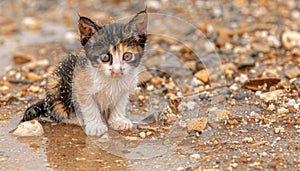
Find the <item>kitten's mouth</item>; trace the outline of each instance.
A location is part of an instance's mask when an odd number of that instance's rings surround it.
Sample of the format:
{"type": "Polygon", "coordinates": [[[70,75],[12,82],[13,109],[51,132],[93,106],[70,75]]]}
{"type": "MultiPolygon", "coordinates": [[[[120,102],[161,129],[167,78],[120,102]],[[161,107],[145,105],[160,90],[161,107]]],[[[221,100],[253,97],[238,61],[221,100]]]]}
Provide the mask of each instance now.
{"type": "Polygon", "coordinates": [[[112,72],[111,75],[111,77],[115,78],[119,78],[124,74],[120,72],[121,73],[116,73],[112,72]]]}

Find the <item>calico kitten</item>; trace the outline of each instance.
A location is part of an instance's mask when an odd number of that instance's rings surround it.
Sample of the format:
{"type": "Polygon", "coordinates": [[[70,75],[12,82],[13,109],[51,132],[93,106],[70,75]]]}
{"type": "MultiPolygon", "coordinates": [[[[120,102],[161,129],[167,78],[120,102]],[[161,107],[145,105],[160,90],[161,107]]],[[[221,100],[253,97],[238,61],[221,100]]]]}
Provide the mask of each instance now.
{"type": "Polygon", "coordinates": [[[86,55],[82,56],[71,55],[58,66],[57,69],[48,79],[46,90],[46,98],[31,106],[25,111],[22,122],[42,116],[47,116],[58,122],[63,122],[72,123],[78,119],[79,123],[84,126],[86,134],[93,136],[98,136],[107,131],[108,127],[117,130],[124,130],[132,127],[132,123],[126,116],[126,106],[129,96],[129,92],[136,87],[138,80],[139,68],[144,51],[146,40],[147,16],[146,9],[135,15],[127,24],[117,23],[112,23],[105,25],[98,25],[90,19],[82,16],[81,15],[78,24],[81,40],[86,55]]]}

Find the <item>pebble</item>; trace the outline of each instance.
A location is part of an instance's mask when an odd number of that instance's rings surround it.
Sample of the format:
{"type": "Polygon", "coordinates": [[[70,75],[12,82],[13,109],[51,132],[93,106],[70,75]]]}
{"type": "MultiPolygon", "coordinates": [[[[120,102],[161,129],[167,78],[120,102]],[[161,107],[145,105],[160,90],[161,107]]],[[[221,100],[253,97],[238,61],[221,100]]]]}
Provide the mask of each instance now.
{"type": "Polygon", "coordinates": [[[188,101],[190,102],[185,103],[187,102],[181,102],[178,106],[178,110],[181,111],[187,111],[185,110],[190,111],[194,110],[196,103],[197,102],[192,101],[188,101]]]}
{"type": "Polygon", "coordinates": [[[245,143],[253,143],[254,139],[251,137],[245,137],[243,140],[242,138],[242,142],[245,143]]]}
{"type": "Polygon", "coordinates": [[[268,107],[267,109],[271,111],[274,111],[275,110],[275,106],[272,102],[268,107]]]}
{"type": "Polygon", "coordinates": [[[219,90],[218,93],[218,94],[223,95],[230,95],[231,93],[231,91],[227,89],[223,90],[219,90]]]}
{"type": "Polygon", "coordinates": [[[289,113],[289,109],[287,109],[283,107],[282,107],[278,109],[277,112],[278,115],[283,114],[288,114],[289,113]]]}
{"type": "Polygon", "coordinates": [[[12,57],[13,59],[13,61],[17,64],[23,64],[31,61],[34,60],[34,57],[26,55],[20,54],[16,54],[12,57]]]}
{"type": "Polygon", "coordinates": [[[188,131],[192,131],[192,130],[196,131],[200,131],[204,130],[207,124],[208,120],[208,118],[200,117],[201,118],[196,118],[191,120],[187,120],[187,125],[188,131]]]}
{"type": "Polygon", "coordinates": [[[49,66],[49,60],[45,59],[41,59],[41,60],[32,61],[25,64],[24,64],[22,69],[27,70],[33,70],[39,67],[44,67],[49,66]]]}
{"type": "Polygon", "coordinates": [[[285,71],[285,76],[289,79],[296,78],[300,76],[300,69],[296,68],[291,68],[293,69],[289,69],[285,71]]]}
{"type": "Polygon", "coordinates": [[[237,100],[242,100],[249,97],[249,95],[245,93],[241,92],[237,92],[239,93],[233,95],[233,98],[237,100]]]}
{"type": "Polygon", "coordinates": [[[202,85],[204,85],[204,83],[200,80],[194,77],[191,82],[191,85],[195,87],[202,85]]]}
{"type": "Polygon", "coordinates": [[[239,69],[247,67],[253,67],[255,64],[255,60],[251,57],[250,57],[246,58],[246,59],[239,62],[237,66],[238,66],[239,69]]]}
{"type": "Polygon", "coordinates": [[[279,126],[275,128],[274,131],[276,134],[285,132],[285,129],[283,127],[279,126]]]}
{"type": "Polygon", "coordinates": [[[248,76],[245,74],[240,74],[240,76],[238,77],[236,77],[236,81],[238,81],[242,83],[242,84],[246,82],[248,80],[248,76]]]}
{"type": "Polygon", "coordinates": [[[196,160],[200,159],[200,154],[191,154],[190,157],[191,160],[196,160]]]}
{"type": "Polygon", "coordinates": [[[40,20],[36,18],[32,17],[25,17],[22,22],[22,24],[21,22],[23,28],[30,30],[35,29],[40,29],[41,25],[40,20]]]}
{"type": "Polygon", "coordinates": [[[35,93],[39,91],[40,89],[40,87],[35,85],[31,85],[29,88],[30,91],[35,93]]]}
{"type": "Polygon", "coordinates": [[[283,90],[276,90],[274,91],[263,93],[260,95],[260,99],[264,101],[265,102],[277,101],[279,96],[282,96],[283,94],[283,90]]]}
{"type": "Polygon", "coordinates": [[[146,99],[145,98],[143,95],[139,95],[138,98],[139,101],[142,102],[146,99]]]}
{"type": "Polygon", "coordinates": [[[227,111],[228,110],[215,109],[217,110],[213,110],[214,115],[218,118],[220,119],[224,119],[231,116],[232,115],[231,112],[227,111]]]}
{"type": "Polygon", "coordinates": [[[209,81],[209,77],[208,73],[206,69],[203,69],[194,74],[195,77],[205,83],[207,83],[209,81]]]}
{"type": "Polygon", "coordinates": [[[38,121],[34,120],[29,120],[31,121],[25,121],[27,122],[20,123],[16,129],[16,130],[13,131],[13,134],[19,136],[40,136],[44,134],[44,131],[42,126],[38,121]]]}
{"type": "Polygon", "coordinates": [[[259,96],[258,97],[263,93],[260,91],[256,91],[255,94],[255,96],[259,96]]]}
{"type": "Polygon", "coordinates": [[[235,83],[231,85],[230,88],[231,91],[235,92],[239,90],[239,86],[235,83]]]}
{"type": "Polygon", "coordinates": [[[28,79],[36,81],[39,81],[43,79],[42,76],[36,74],[32,72],[28,72],[24,74],[24,76],[27,80],[28,79]]]}
{"type": "Polygon", "coordinates": [[[146,139],[146,133],[145,132],[141,132],[140,131],[139,136],[144,139],[145,137],[146,139]]]}
{"type": "Polygon", "coordinates": [[[288,50],[290,50],[296,47],[300,47],[300,32],[292,31],[285,31],[281,36],[281,40],[284,47],[285,48],[288,50]]]}

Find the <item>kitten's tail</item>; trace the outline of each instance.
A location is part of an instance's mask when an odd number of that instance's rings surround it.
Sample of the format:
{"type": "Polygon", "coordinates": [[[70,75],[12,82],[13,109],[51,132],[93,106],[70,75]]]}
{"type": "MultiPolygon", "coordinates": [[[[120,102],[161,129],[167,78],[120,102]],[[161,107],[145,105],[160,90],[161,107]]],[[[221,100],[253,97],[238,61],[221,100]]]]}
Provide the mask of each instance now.
{"type": "Polygon", "coordinates": [[[47,110],[48,107],[46,101],[45,103],[45,99],[42,100],[34,104],[28,108],[26,110],[21,121],[19,122],[23,122],[37,118],[43,115],[44,114],[46,114],[47,110]]]}

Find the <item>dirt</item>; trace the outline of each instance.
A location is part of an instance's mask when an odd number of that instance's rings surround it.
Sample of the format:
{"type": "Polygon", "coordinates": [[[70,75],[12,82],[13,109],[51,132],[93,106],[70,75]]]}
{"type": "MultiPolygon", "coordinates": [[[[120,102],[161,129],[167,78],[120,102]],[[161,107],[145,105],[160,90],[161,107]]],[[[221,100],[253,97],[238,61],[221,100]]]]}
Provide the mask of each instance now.
{"type": "Polygon", "coordinates": [[[299,110],[300,74],[300,33],[299,29],[300,1],[242,1],[149,1],[145,3],[138,1],[108,1],[103,2],[66,0],[62,1],[7,1],[0,1],[0,71],[1,75],[0,82],[0,170],[163,170],[297,170],[300,166],[299,144],[300,126],[299,110]],[[127,131],[110,131],[101,137],[87,137],[80,126],[41,121],[45,132],[42,136],[32,137],[17,137],[10,133],[18,124],[26,107],[45,96],[45,79],[53,70],[53,66],[66,57],[68,53],[81,50],[77,29],[77,13],[92,18],[102,25],[111,21],[126,20],[144,7],[146,3],[149,13],[148,42],[138,88],[131,94],[127,112],[134,124],[134,129],[127,131]]]}

